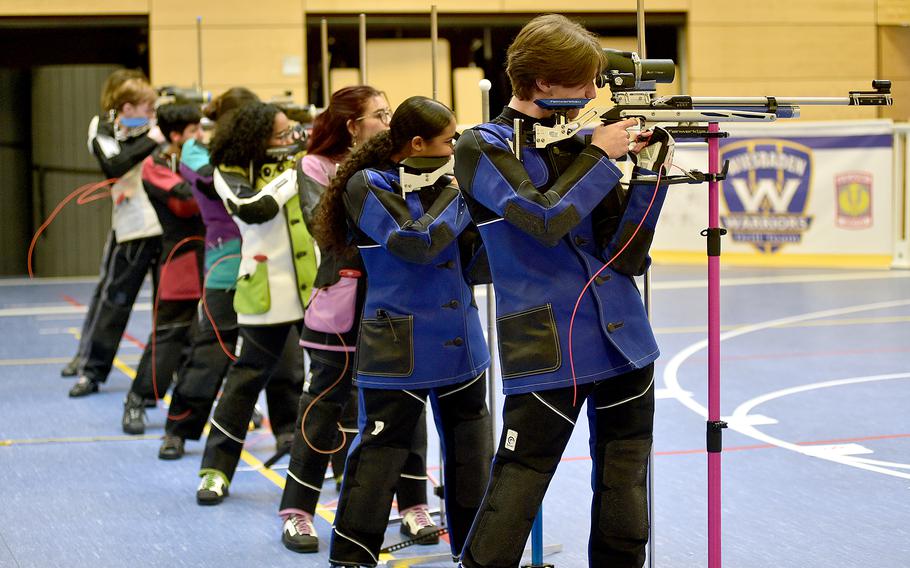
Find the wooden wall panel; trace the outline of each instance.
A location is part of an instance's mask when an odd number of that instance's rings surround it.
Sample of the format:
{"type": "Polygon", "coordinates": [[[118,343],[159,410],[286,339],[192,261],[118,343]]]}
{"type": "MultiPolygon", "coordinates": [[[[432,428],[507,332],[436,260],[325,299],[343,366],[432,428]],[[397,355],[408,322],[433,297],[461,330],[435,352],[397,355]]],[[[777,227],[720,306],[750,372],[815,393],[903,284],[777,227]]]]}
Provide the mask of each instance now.
{"type": "Polygon", "coordinates": [[[907,121],[910,117],[910,28],[902,26],[881,26],[879,30],[879,74],[881,79],[891,79],[894,103],[892,107],[883,110],[882,116],[896,120],[907,121]]]}
{"type": "Polygon", "coordinates": [[[195,26],[197,16],[203,17],[203,26],[258,26],[275,24],[283,27],[291,25],[302,26],[303,18],[303,0],[259,0],[252,2],[245,0],[194,0],[190,2],[183,0],[147,0],[150,4],[150,27],[173,26],[195,26]]]}
{"type": "Polygon", "coordinates": [[[819,25],[841,23],[856,25],[860,24],[875,25],[875,0],[773,0],[751,1],[707,0],[692,0],[688,20],[694,24],[724,23],[734,27],[769,23],[784,24],[801,23],[814,26],[819,25]]]}
{"type": "Polygon", "coordinates": [[[349,86],[360,85],[360,70],[357,68],[335,68],[330,70],[330,92],[334,92],[342,88],[349,86]]]}
{"type": "MultiPolygon", "coordinates": [[[[413,95],[432,96],[432,67],[430,39],[375,39],[367,41],[368,83],[376,88],[385,92],[393,109],[406,98],[413,95]]],[[[439,100],[451,108],[451,71],[448,40],[439,39],[437,54],[437,64],[439,100]]]]}
{"type": "Polygon", "coordinates": [[[760,77],[767,80],[780,79],[784,84],[808,78],[821,80],[854,79],[872,79],[876,71],[876,35],[874,26],[769,26],[742,25],[737,27],[692,24],[688,32],[690,77],[693,81],[701,79],[745,80],[760,77]],[[833,49],[848,43],[851,49],[833,49]]]}
{"type": "MultiPolygon", "coordinates": [[[[604,13],[633,12],[637,11],[637,0],[612,0],[608,2],[593,0],[579,0],[570,3],[555,5],[552,1],[542,0],[501,0],[502,10],[511,12],[550,13],[557,11],[561,13],[578,12],[604,13]]],[[[688,10],[691,3],[699,0],[647,0],[645,7],[647,12],[679,12],[688,10]]]]}
{"type": "MultiPolygon", "coordinates": [[[[203,62],[203,88],[214,91],[216,86],[244,85],[260,94],[292,90],[295,102],[305,102],[304,78],[298,65],[295,73],[286,74],[285,64],[303,57],[303,38],[296,26],[243,27],[209,27],[204,29],[202,36],[203,62]]],[[[196,47],[196,31],[191,28],[153,28],[150,33],[150,61],[153,83],[158,85],[171,84],[190,86],[196,84],[198,71],[196,47]]]]}
{"type": "MultiPolygon", "coordinates": [[[[498,12],[554,13],[554,6],[551,1],[533,0],[383,0],[380,7],[375,1],[361,0],[304,0],[305,11],[316,13],[412,13],[429,12],[431,5],[436,4],[440,12],[462,13],[467,12],[493,13],[498,12]]],[[[636,12],[636,0],[612,0],[608,3],[601,0],[578,0],[570,4],[562,5],[555,9],[562,13],[571,13],[636,12]]],[[[691,3],[700,0],[649,0],[646,4],[646,9],[651,12],[683,12],[688,10],[691,3]]]]}
{"type": "Polygon", "coordinates": [[[94,15],[105,14],[115,15],[138,14],[149,14],[149,0],[3,0],[0,4],[0,16],[44,16],[67,15],[94,15]]]}
{"type": "Polygon", "coordinates": [[[877,21],[879,25],[910,25],[910,0],[877,0],[877,21]]]}
{"type": "Polygon", "coordinates": [[[484,1],[480,0],[383,0],[380,4],[374,1],[362,0],[304,0],[304,8],[307,12],[318,13],[419,13],[424,12],[429,13],[432,5],[436,4],[439,12],[461,13],[468,12],[497,12],[502,10],[501,0],[484,1]]]}
{"type": "MultiPolygon", "coordinates": [[[[459,125],[468,124],[479,124],[482,120],[482,95],[478,85],[484,77],[483,69],[476,67],[467,67],[453,69],[453,79],[454,109],[456,113],[456,120],[459,125]]],[[[491,114],[496,114],[498,110],[490,109],[491,114]]]]}

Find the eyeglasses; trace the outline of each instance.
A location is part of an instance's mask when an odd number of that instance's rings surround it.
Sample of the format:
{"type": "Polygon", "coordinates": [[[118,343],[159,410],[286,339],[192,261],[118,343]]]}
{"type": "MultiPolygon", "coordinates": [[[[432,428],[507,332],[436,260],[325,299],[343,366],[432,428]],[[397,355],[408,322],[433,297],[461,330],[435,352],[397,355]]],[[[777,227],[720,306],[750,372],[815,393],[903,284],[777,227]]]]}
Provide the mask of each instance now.
{"type": "Polygon", "coordinates": [[[304,131],[302,125],[293,125],[295,126],[290,126],[283,130],[277,133],[273,132],[272,137],[273,140],[291,140],[295,141],[304,138],[304,131]]]}
{"type": "Polygon", "coordinates": [[[381,109],[374,112],[364,116],[358,117],[356,121],[364,120],[368,118],[375,118],[381,121],[383,125],[389,126],[392,116],[392,112],[388,109],[381,109]]]}

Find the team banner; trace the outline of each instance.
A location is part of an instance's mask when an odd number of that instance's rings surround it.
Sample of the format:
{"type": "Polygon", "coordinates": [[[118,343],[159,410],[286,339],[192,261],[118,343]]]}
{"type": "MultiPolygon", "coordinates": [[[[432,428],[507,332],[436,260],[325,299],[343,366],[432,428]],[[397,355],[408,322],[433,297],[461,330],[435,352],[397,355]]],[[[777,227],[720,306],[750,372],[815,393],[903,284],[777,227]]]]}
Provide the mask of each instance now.
{"type": "MultiPolygon", "coordinates": [[[[720,141],[720,159],[729,161],[728,173],[720,188],[720,223],[728,232],[724,242],[724,252],[747,253],[769,257],[776,255],[889,255],[892,251],[892,170],[893,122],[885,120],[868,121],[802,122],[763,124],[721,124],[731,136],[720,141]]],[[[698,232],[707,225],[707,184],[693,186],[679,185],[672,186],[661,216],[653,248],[657,252],[705,252],[705,242],[698,232]]],[[[707,144],[679,144],[674,161],[681,168],[707,171],[707,144]]]]}

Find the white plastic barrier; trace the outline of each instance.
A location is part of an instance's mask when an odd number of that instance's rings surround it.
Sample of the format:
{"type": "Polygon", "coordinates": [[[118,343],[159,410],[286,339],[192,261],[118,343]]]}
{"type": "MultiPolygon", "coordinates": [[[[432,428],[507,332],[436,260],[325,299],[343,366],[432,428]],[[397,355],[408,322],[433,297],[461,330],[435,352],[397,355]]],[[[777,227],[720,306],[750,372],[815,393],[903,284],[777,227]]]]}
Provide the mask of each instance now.
{"type": "MultiPolygon", "coordinates": [[[[721,224],[729,231],[724,240],[725,262],[792,265],[891,266],[892,257],[897,258],[895,228],[903,227],[903,258],[906,263],[906,198],[901,209],[905,223],[900,224],[894,197],[902,191],[905,172],[894,169],[895,132],[907,132],[889,120],[864,121],[802,122],[763,124],[720,124],[731,136],[721,141],[721,161],[730,160],[728,176],[721,186],[721,224]]],[[[699,231],[706,226],[707,204],[707,185],[672,186],[661,216],[653,248],[656,260],[689,260],[704,255],[705,243],[699,231]]],[[[685,169],[706,170],[707,154],[706,144],[679,144],[674,162],[685,169]]]]}
{"type": "Polygon", "coordinates": [[[910,167],[910,144],[908,144],[908,134],[910,134],[910,124],[894,124],[894,161],[893,178],[894,182],[893,201],[893,249],[892,268],[910,269],[910,167]]]}

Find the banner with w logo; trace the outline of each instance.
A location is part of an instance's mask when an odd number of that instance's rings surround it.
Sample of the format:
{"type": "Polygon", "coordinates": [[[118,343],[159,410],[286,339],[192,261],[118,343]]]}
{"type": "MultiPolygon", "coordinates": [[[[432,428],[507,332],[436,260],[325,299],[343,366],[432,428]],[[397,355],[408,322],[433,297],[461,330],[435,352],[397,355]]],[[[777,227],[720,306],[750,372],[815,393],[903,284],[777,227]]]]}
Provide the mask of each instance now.
{"type": "Polygon", "coordinates": [[[725,145],[721,151],[721,160],[730,160],[728,176],[721,186],[722,194],[730,214],[721,216],[721,221],[731,234],[734,241],[751,244],[763,252],[774,252],[783,244],[800,242],[804,233],[810,228],[812,217],[806,214],[811,185],[813,152],[806,146],[782,139],[753,139],[725,145]]]}

